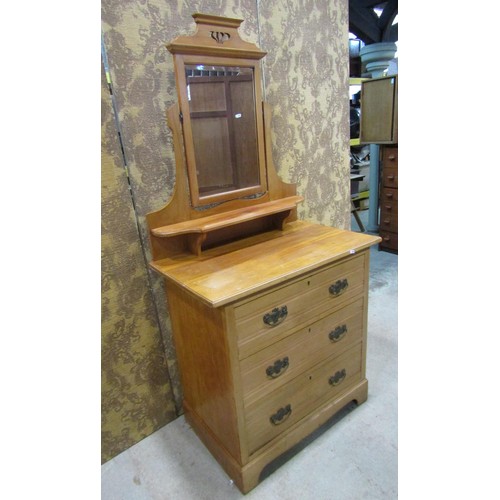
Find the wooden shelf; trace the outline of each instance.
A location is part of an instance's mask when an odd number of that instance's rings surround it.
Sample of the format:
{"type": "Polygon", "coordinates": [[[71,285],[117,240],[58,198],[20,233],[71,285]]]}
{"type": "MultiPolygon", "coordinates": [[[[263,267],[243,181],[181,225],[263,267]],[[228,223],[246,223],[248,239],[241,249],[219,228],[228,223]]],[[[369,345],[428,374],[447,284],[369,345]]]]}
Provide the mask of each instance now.
{"type": "Polygon", "coordinates": [[[152,235],[159,238],[170,238],[184,235],[189,238],[189,246],[192,252],[197,255],[201,255],[202,245],[208,234],[217,231],[233,226],[239,225],[253,220],[268,217],[272,218],[273,226],[278,229],[282,229],[284,221],[290,214],[292,210],[296,208],[297,204],[303,201],[303,197],[299,196],[291,196],[276,200],[213,215],[185,221],[156,228],[151,230],[152,235]]]}
{"type": "Polygon", "coordinates": [[[365,81],[369,80],[371,78],[361,78],[357,77],[359,78],[349,78],[349,85],[360,85],[365,81]]]}
{"type": "MultiPolygon", "coordinates": [[[[369,80],[371,78],[349,78],[349,85],[360,85],[365,81],[369,80]]],[[[361,146],[360,139],[359,137],[357,138],[350,139],[350,146],[361,146]]]]}

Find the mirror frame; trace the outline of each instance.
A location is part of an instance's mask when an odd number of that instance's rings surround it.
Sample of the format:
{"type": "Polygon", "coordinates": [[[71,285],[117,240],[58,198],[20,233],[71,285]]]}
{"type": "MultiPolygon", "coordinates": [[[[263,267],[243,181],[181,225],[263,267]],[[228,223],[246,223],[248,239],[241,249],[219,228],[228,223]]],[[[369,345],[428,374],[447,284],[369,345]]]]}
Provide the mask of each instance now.
{"type": "Polygon", "coordinates": [[[184,144],[191,203],[194,208],[241,198],[261,193],[265,194],[268,190],[263,121],[260,60],[267,54],[252,44],[241,40],[237,30],[243,20],[200,14],[193,14],[198,29],[193,36],[179,37],[166,47],[174,55],[174,65],[178,98],[180,105],[184,144]],[[229,66],[246,67],[253,69],[254,104],[255,108],[257,149],[259,177],[259,184],[220,193],[200,196],[199,189],[193,137],[187,92],[185,65],[229,66]]]}

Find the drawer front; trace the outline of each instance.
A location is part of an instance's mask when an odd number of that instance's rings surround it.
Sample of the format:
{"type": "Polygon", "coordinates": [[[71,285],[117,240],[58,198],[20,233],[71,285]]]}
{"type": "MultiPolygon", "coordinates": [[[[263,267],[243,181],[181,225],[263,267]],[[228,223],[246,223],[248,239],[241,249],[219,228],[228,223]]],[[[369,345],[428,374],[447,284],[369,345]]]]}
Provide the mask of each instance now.
{"type": "Polygon", "coordinates": [[[382,160],[384,164],[384,168],[386,166],[390,167],[391,166],[396,166],[397,168],[398,162],[398,148],[396,147],[385,146],[383,147],[382,156],[382,160]]]}
{"type": "Polygon", "coordinates": [[[265,349],[253,354],[240,362],[244,403],[245,407],[287,383],[302,372],[310,369],[328,357],[333,356],[345,350],[362,339],[363,325],[363,311],[364,297],[361,297],[338,311],[302,329],[265,349]]]}
{"type": "Polygon", "coordinates": [[[311,323],[321,315],[338,310],[347,301],[362,293],[364,289],[364,255],[359,255],[344,262],[327,268],[314,274],[310,274],[287,285],[234,308],[235,328],[237,336],[240,360],[260,350],[289,335],[302,326],[311,323]]]}
{"type": "Polygon", "coordinates": [[[397,216],[398,211],[397,208],[397,204],[391,203],[382,203],[380,209],[380,215],[381,219],[387,218],[385,217],[387,216],[397,216]]]}
{"type": "Polygon", "coordinates": [[[385,204],[391,204],[392,206],[397,208],[398,202],[398,189],[382,187],[384,188],[381,189],[380,202],[382,208],[385,204]]]}
{"type": "Polygon", "coordinates": [[[380,244],[381,247],[393,250],[398,250],[398,235],[399,234],[390,232],[384,231],[380,231],[380,236],[382,240],[380,244]]]}
{"type": "Polygon", "coordinates": [[[383,186],[391,188],[398,188],[398,172],[396,167],[392,167],[384,165],[382,171],[382,182],[383,186]]]}
{"type": "Polygon", "coordinates": [[[380,224],[380,230],[382,231],[383,230],[387,231],[396,232],[398,231],[398,218],[397,214],[383,213],[382,215],[381,213],[380,224]]]}
{"type": "Polygon", "coordinates": [[[311,370],[307,370],[284,386],[249,407],[245,412],[246,430],[249,452],[252,453],[307,415],[323,402],[338,396],[361,379],[361,354],[362,344],[358,343],[340,356],[330,358],[320,365],[311,370]]]}

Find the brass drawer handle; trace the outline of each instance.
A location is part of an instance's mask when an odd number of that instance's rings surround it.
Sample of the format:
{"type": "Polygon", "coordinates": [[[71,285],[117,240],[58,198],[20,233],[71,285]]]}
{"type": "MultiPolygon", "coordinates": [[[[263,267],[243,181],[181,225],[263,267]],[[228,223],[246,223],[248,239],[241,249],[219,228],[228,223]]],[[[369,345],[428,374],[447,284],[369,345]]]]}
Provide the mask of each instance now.
{"type": "Polygon", "coordinates": [[[274,365],[269,365],[271,366],[267,367],[266,372],[267,376],[274,379],[275,378],[279,377],[281,375],[285,372],[289,365],[289,358],[287,357],[282,358],[284,359],[279,359],[275,361],[274,365]]]}
{"type": "Polygon", "coordinates": [[[285,306],[274,308],[270,313],[266,313],[263,317],[263,322],[267,325],[272,327],[276,326],[282,322],[286,319],[288,313],[286,304],[285,306]]]}
{"type": "Polygon", "coordinates": [[[391,155],[389,155],[388,158],[389,160],[393,160],[395,159],[395,155],[393,154],[391,155]]]}
{"type": "Polygon", "coordinates": [[[388,174],[387,179],[392,181],[393,179],[394,181],[395,176],[393,175],[389,175],[388,174]]]}
{"type": "Polygon", "coordinates": [[[387,210],[391,210],[392,209],[392,205],[389,205],[387,204],[383,207],[387,210]]]}
{"type": "Polygon", "coordinates": [[[342,325],[337,327],[329,333],[328,338],[333,342],[337,342],[344,338],[347,333],[347,326],[348,325],[344,324],[342,325]]]}
{"type": "Polygon", "coordinates": [[[285,421],[291,414],[292,412],[290,403],[284,407],[280,408],[275,414],[270,417],[270,420],[273,425],[279,425],[285,421]]]}
{"type": "Polygon", "coordinates": [[[346,377],[346,371],[347,370],[343,369],[339,371],[338,371],[332,376],[329,379],[329,384],[333,386],[337,386],[338,385],[344,381],[346,377]]]}
{"type": "Polygon", "coordinates": [[[347,278],[342,280],[337,281],[329,287],[329,293],[333,296],[338,296],[345,292],[347,290],[348,286],[348,282],[347,278]]]}
{"type": "Polygon", "coordinates": [[[390,193],[386,193],[386,197],[389,198],[393,198],[393,194],[392,192],[390,193]]]}

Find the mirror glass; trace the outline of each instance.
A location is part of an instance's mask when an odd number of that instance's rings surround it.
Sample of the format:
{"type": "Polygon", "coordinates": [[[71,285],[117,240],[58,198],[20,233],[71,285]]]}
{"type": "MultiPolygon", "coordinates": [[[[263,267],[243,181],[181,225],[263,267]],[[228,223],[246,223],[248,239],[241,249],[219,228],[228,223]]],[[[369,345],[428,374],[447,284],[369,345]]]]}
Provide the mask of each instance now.
{"type": "Polygon", "coordinates": [[[193,140],[198,196],[200,200],[215,195],[261,185],[257,136],[256,108],[254,90],[254,69],[250,67],[238,67],[199,65],[185,65],[185,73],[191,128],[193,140]]]}

